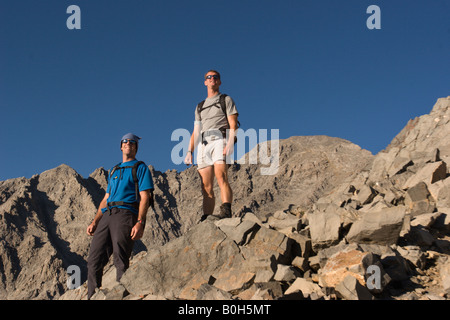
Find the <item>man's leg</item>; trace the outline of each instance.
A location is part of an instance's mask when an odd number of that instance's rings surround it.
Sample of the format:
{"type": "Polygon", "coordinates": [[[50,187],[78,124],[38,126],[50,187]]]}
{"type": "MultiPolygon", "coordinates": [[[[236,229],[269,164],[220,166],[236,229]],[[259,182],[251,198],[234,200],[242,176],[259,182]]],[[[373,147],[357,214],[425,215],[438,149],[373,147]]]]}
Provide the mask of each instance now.
{"type": "Polygon", "coordinates": [[[112,252],[112,246],[110,234],[109,229],[109,225],[110,215],[106,212],[100,221],[98,226],[94,233],[94,235],[90,246],[90,250],[88,258],[88,300],[95,293],[95,289],[100,287],[102,283],[103,270],[104,266],[108,263],[110,256],[112,252]]]}
{"type": "Polygon", "coordinates": [[[227,218],[231,217],[231,209],[232,197],[233,197],[231,188],[228,181],[228,165],[223,161],[219,161],[214,164],[214,171],[220,190],[222,203],[219,216],[222,218],[227,218]]]}
{"type": "Polygon", "coordinates": [[[137,220],[137,215],[127,210],[113,208],[118,211],[114,214],[113,214],[110,228],[111,232],[111,237],[113,249],[113,259],[116,270],[116,280],[119,281],[129,266],[129,262],[134,244],[134,242],[131,238],[131,231],[137,220]]]}
{"type": "Polygon", "coordinates": [[[210,215],[214,212],[215,202],[215,197],[213,188],[214,176],[214,166],[208,166],[198,170],[201,180],[202,191],[203,197],[203,215],[202,219],[206,218],[206,216],[210,215]]]}
{"type": "Polygon", "coordinates": [[[231,203],[232,201],[232,191],[228,181],[228,164],[227,164],[223,161],[219,161],[214,164],[214,171],[220,190],[222,203],[231,203]]]}

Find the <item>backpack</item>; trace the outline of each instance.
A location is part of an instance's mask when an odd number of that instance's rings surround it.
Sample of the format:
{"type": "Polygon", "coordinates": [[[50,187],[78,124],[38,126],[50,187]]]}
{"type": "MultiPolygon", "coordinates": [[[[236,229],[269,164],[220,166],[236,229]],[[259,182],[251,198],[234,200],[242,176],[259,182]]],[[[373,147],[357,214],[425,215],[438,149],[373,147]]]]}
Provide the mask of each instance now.
{"type": "MultiPolygon", "coordinates": [[[[219,100],[222,112],[223,112],[228,122],[227,116],[226,107],[226,102],[225,100],[228,95],[226,94],[220,94],[219,100]]],[[[205,102],[205,100],[203,100],[197,105],[197,109],[199,116],[204,109],[203,106],[205,102]]],[[[229,122],[228,124],[228,128],[222,128],[219,129],[222,133],[225,138],[226,133],[226,129],[227,129],[230,127],[229,122]]],[[[240,123],[238,120],[237,122],[237,126],[239,129],[240,125],[240,123]]],[[[237,142],[237,138],[235,135],[234,141],[235,143],[237,142]]]]}
{"type": "MultiPolygon", "coordinates": [[[[133,166],[129,166],[121,167],[121,163],[118,164],[114,166],[109,175],[110,180],[112,176],[116,170],[120,170],[130,168],[132,168],[132,175],[135,186],[136,202],[130,203],[122,201],[108,202],[107,205],[108,211],[110,206],[116,206],[129,205],[138,210],[139,208],[140,199],[139,188],[139,182],[137,176],[137,168],[142,164],[146,164],[142,161],[137,161],[133,166]]],[[[154,209],[153,189],[152,191],[151,189],[151,195],[150,206],[154,209]]]]}

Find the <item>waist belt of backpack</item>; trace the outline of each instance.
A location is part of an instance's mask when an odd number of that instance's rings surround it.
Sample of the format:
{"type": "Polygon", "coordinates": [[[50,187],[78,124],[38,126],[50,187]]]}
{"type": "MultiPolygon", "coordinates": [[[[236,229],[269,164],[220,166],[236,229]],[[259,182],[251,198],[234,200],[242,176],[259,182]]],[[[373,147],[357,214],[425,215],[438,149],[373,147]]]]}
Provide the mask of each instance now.
{"type": "Polygon", "coordinates": [[[117,201],[115,202],[111,202],[107,203],[107,211],[111,216],[111,207],[118,206],[130,206],[137,210],[139,210],[139,203],[137,202],[132,203],[121,201],[117,201]]]}
{"type": "Polygon", "coordinates": [[[210,130],[206,131],[201,134],[201,140],[204,145],[206,145],[208,142],[204,139],[207,137],[212,136],[216,136],[220,138],[226,138],[226,128],[222,128],[220,129],[210,130]]]}

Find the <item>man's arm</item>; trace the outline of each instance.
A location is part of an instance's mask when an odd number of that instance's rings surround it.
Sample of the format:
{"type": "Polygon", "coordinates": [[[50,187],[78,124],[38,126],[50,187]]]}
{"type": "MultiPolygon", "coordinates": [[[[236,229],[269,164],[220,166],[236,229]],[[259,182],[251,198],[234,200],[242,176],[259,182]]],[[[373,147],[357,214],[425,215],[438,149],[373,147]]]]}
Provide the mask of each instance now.
{"type": "Polygon", "coordinates": [[[106,193],[100,204],[96,214],[93,221],[87,228],[87,234],[91,236],[93,236],[96,229],[100,220],[102,219],[103,215],[102,211],[101,210],[102,208],[106,208],[107,204],[107,200],[109,197],[109,193],[106,193]]]}
{"type": "Polygon", "coordinates": [[[192,157],[195,147],[199,143],[200,131],[200,124],[195,124],[194,127],[194,129],[190,139],[189,146],[187,154],[185,158],[185,163],[186,165],[190,165],[193,164],[192,157]]]}
{"type": "Polygon", "coordinates": [[[139,206],[138,221],[132,229],[131,234],[132,241],[133,240],[139,240],[143,235],[144,230],[144,226],[146,219],[147,212],[150,204],[151,197],[150,190],[145,190],[139,192],[141,200],[140,201],[139,206]]]}
{"type": "Polygon", "coordinates": [[[230,127],[228,131],[228,138],[227,143],[223,151],[223,154],[228,156],[232,154],[234,150],[234,139],[236,135],[236,131],[238,127],[237,123],[238,115],[234,114],[227,117],[230,127]]]}

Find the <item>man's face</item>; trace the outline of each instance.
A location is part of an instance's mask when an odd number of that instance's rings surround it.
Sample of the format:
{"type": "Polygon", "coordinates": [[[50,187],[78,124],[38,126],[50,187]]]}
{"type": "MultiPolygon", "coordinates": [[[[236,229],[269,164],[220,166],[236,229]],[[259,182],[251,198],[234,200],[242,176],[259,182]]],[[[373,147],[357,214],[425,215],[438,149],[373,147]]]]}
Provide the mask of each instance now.
{"type": "Polygon", "coordinates": [[[126,140],[122,140],[121,147],[122,152],[127,155],[131,156],[135,156],[137,152],[137,145],[136,141],[129,139],[124,139],[126,140]]]}
{"type": "Polygon", "coordinates": [[[204,81],[206,87],[211,88],[217,90],[221,84],[221,81],[218,74],[214,72],[208,72],[205,77],[205,83],[204,81]]]}

